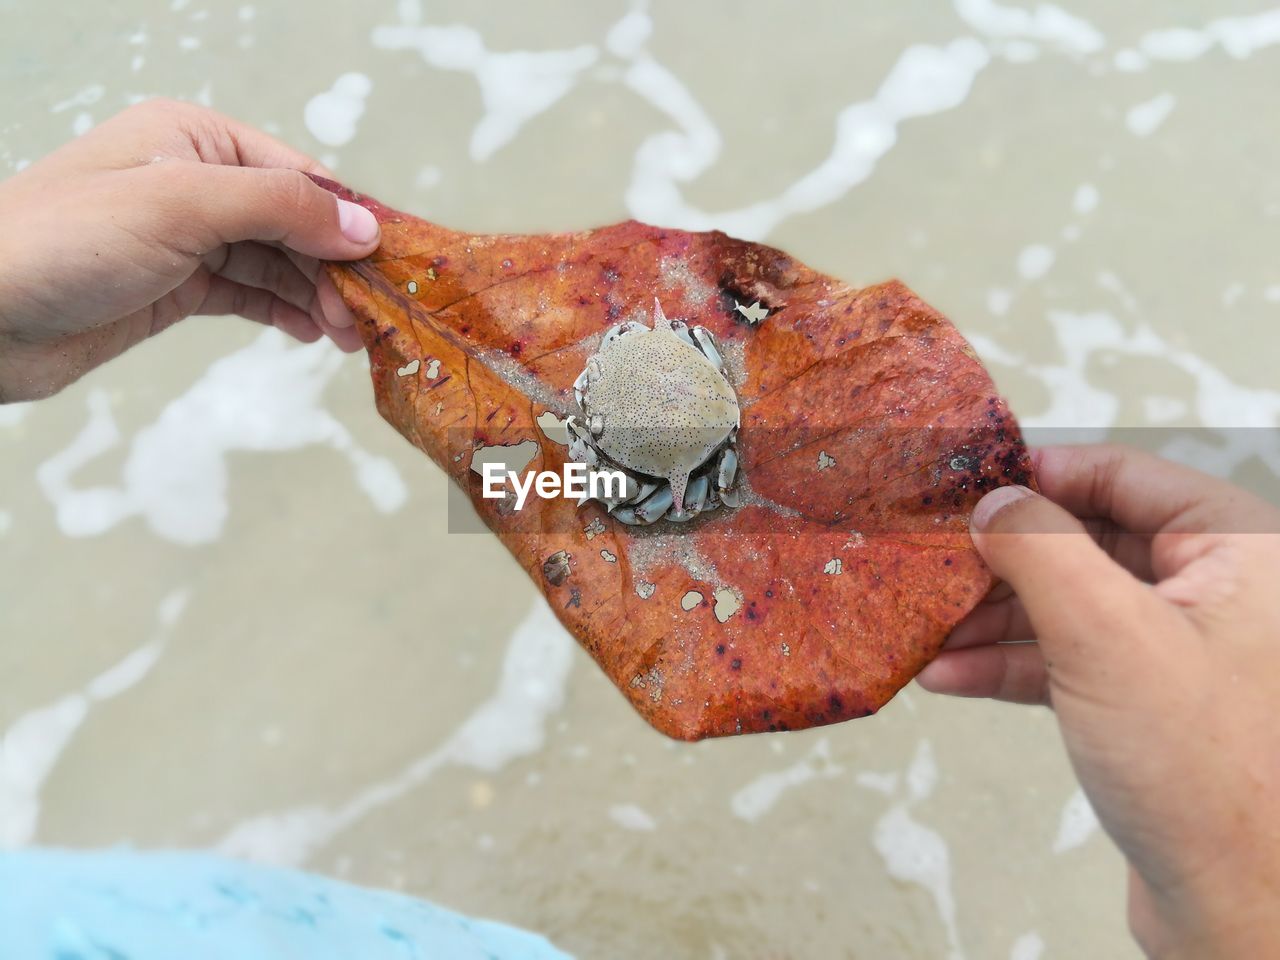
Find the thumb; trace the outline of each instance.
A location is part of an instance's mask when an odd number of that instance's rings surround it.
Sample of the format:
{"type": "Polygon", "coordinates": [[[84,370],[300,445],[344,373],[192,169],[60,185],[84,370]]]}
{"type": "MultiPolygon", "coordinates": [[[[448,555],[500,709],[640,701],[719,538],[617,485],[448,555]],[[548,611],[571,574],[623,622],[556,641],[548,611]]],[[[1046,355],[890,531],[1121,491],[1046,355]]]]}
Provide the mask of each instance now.
{"type": "Polygon", "coordinates": [[[340,199],[296,169],[258,168],[175,161],[160,165],[167,210],[173,211],[175,223],[195,232],[205,253],[221,244],[250,240],[279,243],[304,255],[326,260],[353,260],[369,255],[378,245],[381,227],[373,213],[357,204],[340,199]]]}
{"type": "Polygon", "coordinates": [[[990,492],[977,504],[971,519],[971,534],[976,547],[992,571],[1013,588],[1030,620],[1055,686],[1095,688],[1108,678],[1127,684],[1157,644],[1169,611],[1148,587],[1114,561],[1094,541],[1079,520],[1049,500],[1025,487],[1005,486],[990,492]]]}

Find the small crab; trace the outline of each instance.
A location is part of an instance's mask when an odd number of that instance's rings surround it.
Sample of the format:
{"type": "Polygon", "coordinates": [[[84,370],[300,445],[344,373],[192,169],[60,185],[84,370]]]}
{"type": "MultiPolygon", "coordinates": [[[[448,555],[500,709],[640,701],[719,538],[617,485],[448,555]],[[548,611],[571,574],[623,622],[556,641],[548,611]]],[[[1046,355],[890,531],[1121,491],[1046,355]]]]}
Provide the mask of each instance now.
{"type": "Polygon", "coordinates": [[[619,470],[627,480],[620,496],[600,498],[612,515],[626,524],[650,524],[663,517],[680,522],[723,504],[738,505],[736,440],[741,411],[713,336],[705,328],[667,319],[655,298],[653,327],[632,320],[611,328],[573,386],[582,419],[568,418],[571,457],[594,471],[619,470]]]}

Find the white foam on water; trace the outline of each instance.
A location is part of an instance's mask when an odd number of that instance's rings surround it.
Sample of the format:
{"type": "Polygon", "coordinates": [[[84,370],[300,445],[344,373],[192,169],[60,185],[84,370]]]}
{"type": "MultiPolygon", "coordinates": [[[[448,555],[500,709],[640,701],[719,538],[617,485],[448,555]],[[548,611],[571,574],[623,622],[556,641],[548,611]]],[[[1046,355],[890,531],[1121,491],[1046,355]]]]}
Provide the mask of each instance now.
{"type": "Polygon", "coordinates": [[[1118,50],[1113,59],[1114,68],[1120,72],[1135,73],[1146,69],[1147,63],[1146,58],[1136,50],[1129,48],[1118,50]]]}
{"type": "Polygon", "coordinates": [[[1179,28],[1152,31],[1144,35],[1139,42],[1140,49],[1150,60],[1179,61],[1194,60],[1217,46],[1234,59],[1244,59],[1265,48],[1280,44],[1280,8],[1251,15],[1223,18],[1211,21],[1199,30],[1179,28]]]}
{"type": "Polygon", "coordinates": [[[358,123],[364,112],[366,101],[373,89],[373,82],[366,74],[355,72],[348,72],[339,76],[328,91],[313,96],[304,107],[304,121],[308,130],[319,142],[332,147],[345,145],[355,137],[358,123]]]}
{"type": "Polygon", "coordinates": [[[438,185],[441,181],[443,177],[441,169],[437,166],[428,164],[424,166],[420,169],[415,177],[414,184],[417,189],[429,189],[438,185]]]}
{"type": "Polygon", "coordinates": [[[831,760],[828,738],[821,738],[806,755],[794,764],[786,768],[760,775],[734,793],[730,800],[730,807],[734,815],[749,822],[758,820],[771,810],[786,791],[814,780],[835,778],[843,772],[843,768],[831,760]]]}
{"type": "Polygon", "coordinates": [[[1247,289],[1245,285],[1237,281],[1229,284],[1223,291],[1221,295],[1221,302],[1224,307],[1230,308],[1236,305],[1244,295],[1247,289]]]}
{"type": "Polygon", "coordinates": [[[91,84],[81,89],[71,96],[55,104],[50,108],[50,112],[56,114],[73,108],[90,106],[100,101],[105,93],[105,87],[101,84],[91,84]]]}
{"type": "Polygon", "coordinates": [[[88,700],[82,692],[64,696],[50,705],[27,712],[12,723],[0,741],[0,849],[11,849],[29,844],[34,838],[40,814],[40,791],[57,760],[88,712],[88,700]]]}
{"type": "Polygon", "coordinates": [[[667,115],[677,128],[653,134],[639,145],[626,198],[628,210],[638,219],[691,230],[719,229],[747,240],[760,240],[787,217],[817,209],[837,200],[870,176],[879,160],[895,145],[900,122],[955,109],[967,99],[975,78],[992,59],[985,45],[972,37],[962,37],[942,46],[922,44],[910,46],[902,53],[872,99],[849,105],[837,116],[834,143],[829,156],[776,197],[715,214],[700,209],[685,201],[680,186],[706,173],[720,156],[721,139],[715,126],[684,84],[670,71],[645,54],[638,55],[624,75],[624,82],[657,110],[667,115]]]}
{"type": "Polygon", "coordinates": [[[678,128],[649,136],[637,149],[631,181],[626,190],[627,204],[633,215],[658,223],[665,222],[660,211],[685,207],[677,183],[691,181],[711,167],[720,154],[721,137],[712,120],[678,77],[654,59],[644,56],[637,59],[624,74],[624,84],[670,118],[678,128]]]}
{"type": "Polygon", "coordinates": [[[1133,135],[1146,138],[1156,131],[1166,120],[1176,105],[1176,97],[1170,93],[1163,93],[1153,98],[1135,105],[1126,112],[1126,126],[1133,135]]]}
{"type": "Polygon", "coordinates": [[[172,627],[185,611],[191,593],[186,589],[173,590],[163,598],[157,609],[157,618],[162,627],[172,627]]]}
{"type": "Polygon", "coordinates": [[[1207,32],[1186,28],[1172,28],[1153,31],[1143,36],[1139,44],[1142,52],[1149,59],[1180,62],[1195,60],[1209,51],[1214,45],[1214,40],[1207,32]]]}
{"type": "Polygon", "coordinates": [[[1015,942],[1011,949],[1009,960],[1040,960],[1046,945],[1042,937],[1035,931],[1030,931],[1020,936],[1015,942]]]}
{"type": "Polygon", "coordinates": [[[132,687],[152,669],[162,653],[163,645],[160,641],[153,641],[138,648],[111,668],[92,680],[85,689],[86,694],[93,700],[103,700],[117,696],[132,687]]]}
{"type": "Polygon", "coordinates": [[[1099,827],[1099,821],[1083,789],[1077,788],[1065,803],[1060,818],[1058,830],[1053,846],[1053,853],[1060,854],[1083,845],[1099,827]]]}
{"type": "Polygon", "coordinates": [[[1053,326],[1063,353],[1063,362],[1050,364],[1035,363],[1005,349],[993,339],[981,334],[969,333],[967,339],[986,363],[1017,367],[1045,385],[1050,402],[1048,409],[1035,416],[1019,415],[1019,422],[1025,428],[1066,427],[1097,431],[1098,440],[1105,437],[1106,429],[1114,423],[1119,409],[1119,401],[1113,394],[1093,386],[1086,377],[1089,355],[1095,345],[1112,341],[1124,333],[1117,322],[1106,313],[1061,319],[1053,326]]]}
{"type": "Polygon", "coordinates": [[[1189,408],[1185,401],[1175,397],[1159,395],[1145,395],[1142,399],[1143,410],[1147,420],[1153,424],[1169,424],[1180,420],[1187,415],[1189,408]]]}
{"type": "Polygon", "coordinates": [[[656,829],[657,824],[651,815],[637,805],[631,804],[620,804],[610,807],[609,816],[614,822],[624,829],[635,831],[652,831],[656,829]]]}
{"type": "Polygon", "coordinates": [[[110,400],[104,391],[95,388],[87,394],[88,419],[84,427],[68,445],[39,466],[36,474],[37,480],[46,496],[58,505],[58,521],[64,532],[73,535],[85,536],[101,532],[118,521],[123,512],[121,495],[118,491],[107,489],[81,492],[72,490],[68,479],[73,473],[119,444],[121,436],[110,410],[110,400]]]}
{"type": "Polygon", "coordinates": [[[1080,215],[1086,215],[1094,211],[1098,206],[1100,195],[1096,186],[1091,183],[1082,183],[1077,187],[1073,199],[1073,210],[1080,215]]]}
{"type": "Polygon", "coordinates": [[[163,600],[157,613],[159,627],[156,636],[89,681],[81,690],[63,696],[52,703],[20,715],[0,738],[0,849],[12,849],[30,844],[35,838],[39,820],[42,788],[66,748],[89,714],[94,704],[120,696],[146,676],[158,660],[167,641],[167,631],[176,619],[174,597],[181,597],[185,603],[186,591],[174,591],[163,600]]]}
{"type": "Polygon", "coordinates": [[[638,55],[653,32],[652,18],[642,9],[633,9],[626,14],[610,28],[605,39],[606,48],[616,56],[630,60],[638,55]]]}
{"type": "MultiPolygon", "coordinates": [[[[916,820],[911,813],[911,807],[933,794],[939,781],[939,773],[931,741],[922,738],[901,780],[906,785],[906,796],[892,804],[873,826],[871,843],[883,859],[887,872],[896,880],[921,886],[928,892],[933,900],[948,943],[948,960],[963,960],[951,874],[949,848],[941,834],[916,820]]],[[[862,772],[857,775],[856,782],[861,786],[892,796],[897,793],[900,781],[898,774],[862,772]]]]}
{"type": "Polygon", "coordinates": [[[887,772],[863,771],[856,774],[855,782],[860,786],[888,796],[892,796],[896,792],[901,775],[895,771],[887,772]]]}
{"type": "Polygon", "coordinates": [[[987,308],[993,315],[1000,316],[1006,315],[1013,301],[1013,294],[1007,288],[993,287],[988,290],[987,297],[987,308]]]}
{"type": "Polygon", "coordinates": [[[988,38],[1002,41],[1027,40],[1050,44],[1066,54],[1081,55],[1096,53],[1107,44],[1104,35],[1091,23],[1052,4],[1039,3],[1030,9],[1002,4],[989,0],[954,0],[954,8],[958,16],[971,28],[988,38]]]}
{"type": "Polygon", "coordinates": [[[194,545],[217,540],[229,515],[227,454],[241,450],[260,452],[293,450],[320,443],[344,454],[354,467],[356,479],[377,510],[388,513],[399,509],[407,499],[407,487],[391,463],[360,448],[348,430],[321,406],[322,392],[343,361],[341,354],[324,341],[296,347],[278,330],[267,329],[248,346],[214,362],[197,382],[168,404],[155,422],[139,430],[132,440],[119,485],[78,488],[73,483],[74,473],[122,441],[105,392],[92,390],[88,396],[89,420],[71,444],[38,467],[37,478],[44,495],[55,505],[59,528],[68,536],[87,537],[102,534],[130,517],[141,516],[155,534],[176,543],[194,545]]]}
{"type": "MultiPolygon", "coordinates": [[[[1280,474],[1280,446],[1275,437],[1275,426],[1280,420],[1280,390],[1239,386],[1221,371],[1193,352],[1170,344],[1146,324],[1140,324],[1128,334],[1113,321],[1092,326],[1090,349],[1163,359],[1189,375],[1195,383],[1192,406],[1200,423],[1216,432],[1222,444],[1210,446],[1197,437],[1182,436],[1164,448],[1164,455],[1219,475],[1227,475],[1239,464],[1252,457],[1259,457],[1272,472],[1280,474]]],[[[1079,316],[1065,313],[1050,313],[1050,319],[1058,327],[1060,338],[1079,321],[1079,316]]]]}
{"type": "Polygon", "coordinates": [[[305,806],[253,818],[236,824],[216,846],[223,854],[280,865],[302,866],[312,854],[373,811],[403,797],[447,765],[471,767],[491,772],[544,747],[550,717],[561,708],[573,660],[574,642],[541,597],[510,639],[496,693],[480,705],[443,743],[390,778],[367,787],[339,807],[305,806]]]}
{"type": "Polygon", "coordinates": [[[582,72],[598,60],[598,49],[588,44],[565,50],[490,52],[476,29],[460,25],[442,26],[419,26],[412,17],[398,25],[374,27],[371,37],[374,46],[384,50],[415,50],[429,64],[438,69],[471,73],[478,83],[485,111],[471,134],[470,155],[474,162],[483,162],[512,140],[526,122],[550,108],[570,91],[582,72]]]}
{"type": "Polygon", "coordinates": [[[1050,311],[1048,317],[1064,357],[1059,364],[1039,364],[1002,348],[996,341],[977,333],[967,337],[985,363],[1018,367],[1045,385],[1051,407],[1038,415],[1018,418],[1027,429],[1070,428],[1072,442],[1106,438],[1107,428],[1115,424],[1120,403],[1112,393],[1093,387],[1086,373],[1092,355],[1100,353],[1161,359],[1189,375],[1193,382],[1190,407],[1202,429],[1193,433],[1178,432],[1157,453],[1170,459],[1225,478],[1249,459],[1257,458],[1273,472],[1280,475],[1280,443],[1274,428],[1280,421],[1280,391],[1236,385],[1226,374],[1191,351],[1172,345],[1143,322],[1128,329],[1105,310],[1088,312],[1050,311]]]}
{"type": "Polygon", "coordinates": [[[964,956],[960,946],[956,907],[951,880],[951,869],[948,845],[939,833],[914,819],[905,803],[896,804],[876,822],[872,835],[872,843],[883,859],[888,873],[896,880],[921,886],[930,894],[944,927],[949,948],[948,957],[957,960],[964,956]]]}
{"type": "Polygon", "coordinates": [[[1019,64],[1029,63],[1040,58],[1040,48],[1037,44],[1023,40],[1008,40],[994,46],[994,52],[998,53],[1002,58],[1012,63],[1019,64]]]}
{"type": "Polygon", "coordinates": [[[1039,279],[1046,275],[1051,268],[1056,258],[1055,252],[1049,246],[1042,244],[1031,244],[1022,249],[1017,258],[1017,269],[1022,278],[1029,281],[1039,279]]]}
{"type": "Polygon", "coordinates": [[[1117,275],[1110,271],[1102,270],[1097,273],[1097,281],[1099,286],[1115,295],[1128,312],[1132,314],[1138,314],[1140,307],[1138,301],[1132,292],[1117,275]]]}
{"type": "Polygon", "coordinates": [[[939,773],[931,742],[923,738],[917,746],[917,751],[906,773],[906,782],[911,800],[921,800],[931,795],[938,783],[939,773]]]}
{"type": "Polygon", "coordinates": [[[1126,72],[1138,72],[1148,69],[1152,63],[1188,63],[1199,59],[1217,49],[1238,60],[1246,59],[1271,46],[1280,45],[1280,8],[1249,15],[1216,19],[1199,28],[1181,26],[1148,31],[1138,39],[1136,47],[1127,47],[1117,52],[1114,62],[1117,69],[1126,72]]]}

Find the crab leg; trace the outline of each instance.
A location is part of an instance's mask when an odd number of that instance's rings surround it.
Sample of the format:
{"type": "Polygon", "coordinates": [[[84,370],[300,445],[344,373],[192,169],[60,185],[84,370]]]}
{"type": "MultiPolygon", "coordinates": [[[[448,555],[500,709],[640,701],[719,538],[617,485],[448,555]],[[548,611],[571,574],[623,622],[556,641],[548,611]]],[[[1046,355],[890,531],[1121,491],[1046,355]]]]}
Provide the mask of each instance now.
{"type": "Polygon", "coordinates": [[[630,498],[628,502],[637,504],[646,499],[659,488],[660,484],[652,482],[645,482],[640,484],[639,490],[634,497],[630,498]]]}
{"type": "Polygon", "coordinates": [[[725,375],[725,368],[723,360],[713,337],[706,329],[700,326],[694,326],[691,332],[693,338],[697,341],[697,345],[700,350],[722,375],[725,375]]]}
{"type": "Polygon", "coordinates": [[[636,509],[631,506],[621,506],[612,511],[611,515],[616,519],[621,522],[628,525],[642,525],[636,514],[636,509]]]}
{"type": "Polygon", "coordinates": [[[635,499],[640,489],[640,483],[632,476],[623,470],[623,488],[620,494],[605,498],[605,502],[612,508],[624,503],[630,503],[635,499]]]}
{"type": "Polygon", "coordinates": [[[637,522],[645,525],[650,524],[661,518],[673,504],[673,492],[671,486],[666,486],[633,509],[637,522]]]}
{"type": "Polygon", "coordinates": [[[672,326],[672,330],[685,342],[696,349],[700,349],[690,333],[688,325],[679,321],[673,321],[672,326]]]}
{"type": "Polygon", "coordinates": [[[702,512],[710,486],[708,475],[703,474],[690,483],[685,495],[685,511],[694,514],[702,512]]]}
{"type": "Polygon", "coordinates": [[[732,488],[736,479],[738,460],[737,454],[733,447],[727,447],[721,455],[717,475],[717,486],[722,491],[732,488]]]}

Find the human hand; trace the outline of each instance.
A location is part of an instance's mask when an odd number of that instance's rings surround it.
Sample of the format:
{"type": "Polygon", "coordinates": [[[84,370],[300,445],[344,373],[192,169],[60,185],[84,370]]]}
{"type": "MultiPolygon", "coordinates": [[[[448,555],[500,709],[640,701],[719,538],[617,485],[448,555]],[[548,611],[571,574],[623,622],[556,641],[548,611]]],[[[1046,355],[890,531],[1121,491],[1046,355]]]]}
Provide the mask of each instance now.
{"type": "Polygon", "coordinates": [[[324,172],[314,161],[264,134],[208,110],[184,103],[153,100],[128,109],[0,185],[0,380],[0,402],[33,399],[52,394],[96,366],[191,314],[235,314],[276,327],[308,343],[326,334],[348,353],[361,346],[354,320],[318,264],[320,259],[351,260],[370,254],[379,242],[379,226],[368,210],[338,199],[308,179],[304,172],[324,172]]]}
{"type": "Polygon", "coordinates": [[[1280,514],[1272,506],[1225,482],[1123,447],[1048,448],[1034,455],[1042,496],[1014,486],[988,493],[972,515],[973,542],[1005,585],[954,629],[943,653],[918,676],[929,691],[1052,705],[1077,775],[1102,824],[1130,862],[1129,922],[1146,952],[1161,957],[1280,957],[1280,605],[1276,601],[1280,562],[1280,514]]]}

